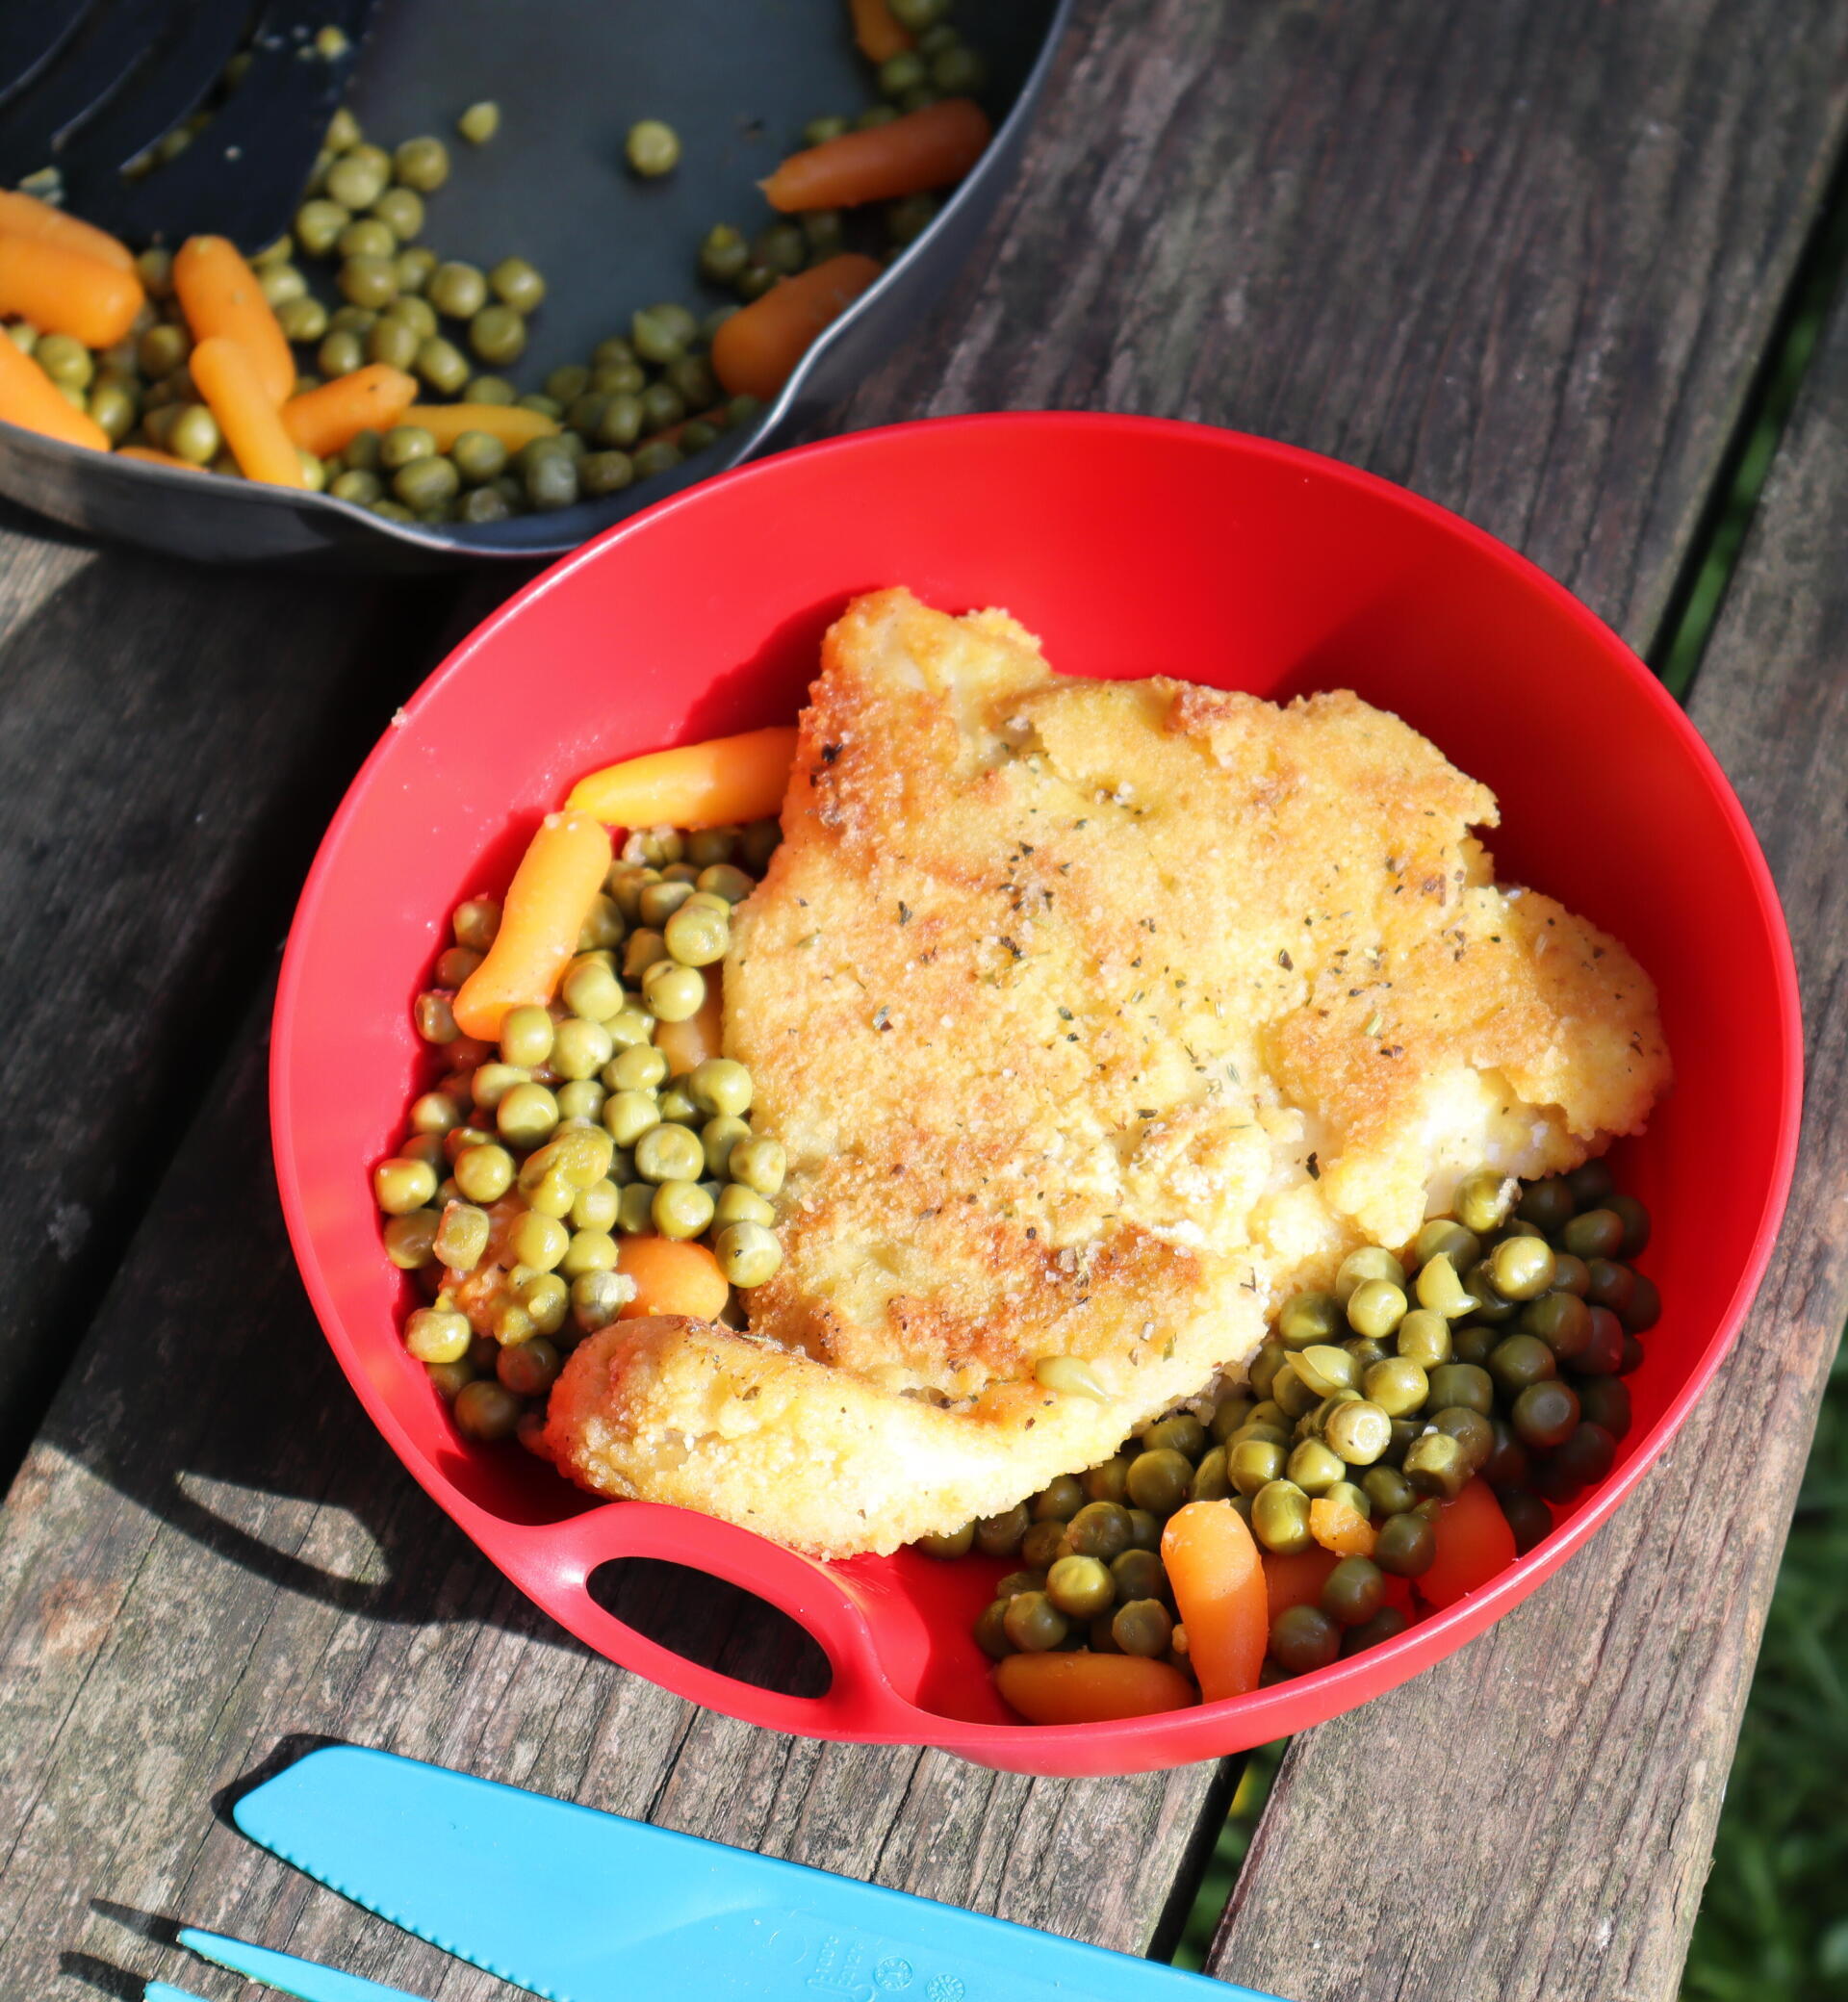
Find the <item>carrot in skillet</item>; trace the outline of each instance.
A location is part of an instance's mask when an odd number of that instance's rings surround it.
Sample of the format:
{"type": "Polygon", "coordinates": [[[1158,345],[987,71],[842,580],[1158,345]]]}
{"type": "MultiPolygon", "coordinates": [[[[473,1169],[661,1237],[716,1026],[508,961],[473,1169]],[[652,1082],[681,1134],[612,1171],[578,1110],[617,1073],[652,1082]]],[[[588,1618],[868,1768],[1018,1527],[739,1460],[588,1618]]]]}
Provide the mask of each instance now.
{"type": "Polygon", "coordinates": [[[942,100],[875,128],[853,131],[786,158],[760,187],[773,207],[786,213],[852,206],[936,190],[957,182],[973,167],[992,138],[989,119],[972,99],[962,97],[942,100]]]}
{"type": "Polygon", "coordinates": [[[398,424],[416,397],[418,386],[415,376],[388,365],[374,363],[330,380],[283,403],[281,414],[284,426],[295,444],[321,457],[344,449],[360,431],[370,428],[383,431],[398,424]]]}
{"type": "Polygon", "coordinates": [[[870,62],[881,64],[893,56],[912,49],[913,38],[893,17],[886,0],[849,0],[857,45],[860,53],[870,62]]]}
{"type": "Polygon", "coordinates": [[[72,405],[35,360],[23,353],[4,332],[0,332],[0,420],[55,439],[105,451],[110,449],[110,438],[94,421],[72,405]]]}
{"type": "Polygon", "coordinates": [[[241,472],[252,481],[300,489],[308,487],[297,446],[284,426],[279,410],[270,398],[247,347],[224,335],[213,335],[197,343],[190,360],[192,378],[217,423],[241,472]]]}
{"type": "Polygon", "coordinates": [[[128,247],[110,234],[27,193],[0,191],[0,233],[49,242],[125,272],[135,272],[135,257],[128,247]]]}
{"type": "Polygon", "coordinates": [[[556,422],[541,413],[510,405],[467,402],[445,405],[414,404],[400,414],[394,422],[424,428],[435,438],[439,451],[448,451],[462,433],[476,429],[496,438],[512,452],[537,437],[556,435],[560,428],[556,422]]]}
{"type": "Polygon", "coordinates": [[[880,277],[882,269],[871,257],[845,252],[795,276],[783,279],[766,294],[724,321],[712,341],[710,364],[729,395],[749,394],[766,401],[774,399],[816,336],[880,277]]]}
{"type": "Polygon", "coordinates": [[[21,317],[37,329],[69,334],[93,349],[110,346],[127,337],[145,295],[138,276],[49,238],[0,232],[0,315],[21,317]]]}
{"type": "Polygon", "coordinates": [[[247,351],[264,393],[273,406],[282,404],[295,389],[295,367],[292,347],[264,294],[259,279],[232,243],[221,237],[194,236],[184,243],[172,261],[172,283],[195,343],[217,336],[233,340],[247,351]]]}
{"type": "Polygon", "coordinates": [[[550,1003],[611,862],[610,837],[602,824],[587,813],[569,810],[548,815],[534,834],[507,890],[500,927],[485,956],[453,997],[452,1014],[463,1034],[494,1041],[509,1008],[526,1005],[544,1007],[550,1003]]]}

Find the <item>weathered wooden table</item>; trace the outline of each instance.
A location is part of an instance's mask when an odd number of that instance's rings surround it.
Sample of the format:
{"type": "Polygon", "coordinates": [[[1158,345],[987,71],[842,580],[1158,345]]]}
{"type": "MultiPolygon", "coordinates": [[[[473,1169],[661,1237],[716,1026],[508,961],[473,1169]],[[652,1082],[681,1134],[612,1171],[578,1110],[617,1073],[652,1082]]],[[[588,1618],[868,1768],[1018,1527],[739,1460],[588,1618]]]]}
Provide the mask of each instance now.
{"type": "MultiPolygon", "coordinates": [[[[137,1977],[164,1971],[215,1997],[234,1989],[147,1936],[147,1915],[184,1915],[450,1999],[508,1992],[264,1860],[212,1817],[212,1796],[298,1732],[375,1743],[1141,1953],[1170,1942],[1229,1795],[1229,1766],[1113,1782],[1035,1783],[932,1755],[785,1740],[696,1709],[584,1653],[526,1606],[437,1514],[362,1423],[313,1325],[288,1259],[270,1185],[262,1084],[271,964],[312,844],[349,772],[403,694],[513,578],[405,585],[209,575],[76,546],[16,516],[0,523],[0,993],[11,1054],[0,1073],[0,1430],[13,1480],[0,1550],[0,1993],[139,1995],[137,1977]]],[[[842,415],[845,425],[970,408],[1088,404],[1225,423],[1342,455],[1458,508],[1564,579],[1646,654],[1659,647],[1700,555],[1758,379],[1824,223],[1848,126],[1848,9],[1813,0],[1098,0],[1082,10],[1016,190],[950,302],[842,415]]],[[[1295,1741],[1214,1948],[1215,1970],[1300,2001],[1667,1998],[1675,1992],[1758,1635],[1848,1284],[1848,321],[1826,335],[1690,699],[1764,839],[1794,927],[1810,1024],[1810,1101],[1794,1202],[1770,1279],[1732,1362],[1679,1443],[1593,1546],[1493,1632],[1404,1689],[1295,1741]],[[1758,1508],[1741,1516],[1714,1465],[1753,1438],[1758,1508]]]]}

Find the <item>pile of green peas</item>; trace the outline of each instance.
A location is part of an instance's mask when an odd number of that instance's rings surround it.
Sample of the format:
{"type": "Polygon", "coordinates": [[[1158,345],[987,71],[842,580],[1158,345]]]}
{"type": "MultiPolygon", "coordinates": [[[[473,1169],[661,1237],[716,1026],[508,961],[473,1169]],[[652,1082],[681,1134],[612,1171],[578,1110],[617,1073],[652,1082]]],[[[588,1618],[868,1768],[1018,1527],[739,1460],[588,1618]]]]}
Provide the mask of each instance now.
{"type": "Polygon", "coordinates": [[[1229,1500],[1266,1551],[1288,1556],[1312,1550],[1311,1503],[1332,1498],[1375,1527],[1372,1555],[1343,1554],[1322,1585],[1320,1604],[1285,1607],[1272,1623],[1266,1680],[1306,1672],[1402,1632],[1408,1615],[1388,1601],[1388,1577],[1416,1581],[1435,1561],[1437,1514],[1477,1475],[1492,1488],[1522,1553],[1552,1530],[1553,1511],[1608,1474],[1632,1419],[1628,1384],[1661,1308],[1656,1285],[1630,1262],[1647,1246],[1652,1221],[1639,1200],[1616,1191],[1606,1164],[1594,1160],[1570,1174],[1523,1185],[1487,1168],[1463,1178],[1450,1216],[1427,1222],[1401,1253],[1365,1245],[1343,1261],[1330,1293],[1299,1293],[1283,1303],[1244,1384],[1154,1422],[1100,1467],[1061,1477],[1015,1508],[916,1546],[934,1556],[1017,1557],[976,1624],[975,1638],[988,1656],[1073,1647],[1154,1655],[1185,1667],[1186,1646],[1159,1553],[1162,1522],[1189,1500],[1229,1500]]]}
{"type": "Polygon", "coordinates": [[[546,1399],[572,1347],[616,1319],[635,1286],[620,1270],[622,1239],[649,1236],[706,1242],[729,1284],[744,1292],[767,1281],[782,1265],[773,1207],[786,1169],[783,1147],[748,1124],[754,1084],[745,1065],[709,1055],[676,1076],[656,1040],[661,1024],[687,1022],[707,1000],[707,979],[730,946],[731,911],[755,886],[781,834],[775,820],[685,833],[663,827],[631,834],[588,916],[552,1005],[509,1010],[497,1047],[461,1035],[451,998],[492,945],[501,915],[494,898],[473,897],[457,908],[430,987],[416,998],[413,1022],[443,1072],[411,1105],[407,1137],[372,1175],[388,1254],[424,1296],[406,1318],[402,1336],[469,1437],[537,1442],[546,1399]]]}

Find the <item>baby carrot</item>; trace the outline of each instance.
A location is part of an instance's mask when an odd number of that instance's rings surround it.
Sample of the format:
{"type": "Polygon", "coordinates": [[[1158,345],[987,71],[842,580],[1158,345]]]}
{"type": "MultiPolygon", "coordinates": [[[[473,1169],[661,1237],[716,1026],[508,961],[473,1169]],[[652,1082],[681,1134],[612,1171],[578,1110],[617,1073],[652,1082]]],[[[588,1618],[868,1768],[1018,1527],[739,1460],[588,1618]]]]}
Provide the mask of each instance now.
{"type": "Polygon", "coordinates": [[[427,429],[435,439],[439,451],[448,450],[464,431],[479,430],[496,438],[511,451],[538,437],[555,435],[560,429],[556,422],[541,413],[514,406],[484,403],[457,403],[432,406],[413,405],[401,413],[395,422],[427,429]]]}
{"type": "Polygon", "coordinates": [[[125,244],[104,231],[27,193],[0,191],[0,233],[50,242],[125,272],[135,271],[134,255],[125,244]]]}
{"type": "Polygon", "coordinates": [[[505,897],[500,925],[484,960],[468,977],[452,1001],[453,1016],[465,1035],[497,1040],[506,1012],[517,1005],[549,1005],[609,867],[612,856],[608,834],[601,823],[586,813],[568,810],[548,815],[534,834],[505,897]]]}
{"type": "Polygon", "coordinates": [[[849,0],[857,45],[860,53],[871,63],[883,64],[891,57],[913,48],[913,38],[892,16],[886,0],[849,0]]]}
{"type": "Polygon", "coordinates": [[[645,1236],[622,1239],[618,1251],[618,1272],[636,1281],[637,1296],[618,1312],[620,1320],[672,1314],[711,1321],[724,1309],[730,1287],[712,1251],[693,1242],[645,1236]]]}
{"type": "Polygon", "coordinates": [[[1339,1560],[1335,1553],[1318,1546],[1294,1553],[1260,1553],[1266,1580],[1268,1612],[1271,1619],[1287,1607],[1301,1604],[1319,1604],[1323,1584],[1339,1560]]]}
{"type": "Polygon", "coordinates": [[[233,244],[221,237],[196,236],[186,240],[173,259],[171,281],[195,342],[218,336],[233,340],[247,350],[265,395],[272,405],[279,405],[293,394],[296,373],[293,351],[256,276],[233,244]]]}
{"type": "Polygon", "coordinates": [[[297,449],[264,384],[248,348],[229,337],[216,334],[198,342],[190,358],[193,382],[212,413],[241,472],[250,480],[305,490],[307,483],[297,449]]]}
{"type": "Polygon", "coordinates": [[[60,241],[0,231],[0,316],[18,316],[39,330],[70,334],[91,348],[109,347],[126,337],[144,299],[143,288],[134,270],[123,271],[60,241]]]}
{"type": "Polygon", "coordinates": [[[111,448],[109,438],[99,425],[69,402],[36,361],[24,354],[5,333],[0,331],[0,421],[53,438],[105,451],[111,448]]]}
{"type": "Polygon", "coordinates": [[[1102,1722],[1188,1707],[1197,1699],[1185,1674],[1167,1662],[1136,1656],[1080,1652],[1012,1655],[996,1663],[992,1674],[1001,1697],[1030,1723],[1045,1725],[1102,1722]]]}
{"type": "Polygon", "coordinates": [[[415,376],[385,364],[370,364],[289,399],[280,410],[284,426],[295,444],[321,457],[344,449],[360,431],[370,428],[383,431],[397,424],[415,398],[418,386],[415,376]]]}
{"type": "Polygon", "coordinates": [[[1513,1533],[1492,1489],[1480,1477],[1468,1481],[1453,1501],[1444,1503],[1435,1524],[1436,1554],[1431,1566],[1416,1579],[1417,1594],[1433,1607],[1445,1607],[1488,1582],[1515,1559],[1516,1552],[1513,1533]]]}
{"type": "Polygon", "coordinates": [[[723,323],[712,341],[711,365],[729,395],[748,394],[766,401],[774,398],[818,334],[881,275],[881,268],[871,257],[845,252],[792,277],[784,278],[756,301],[738,311],[723,323]]]}
{"type": "Polygon", "coordinates": [[[117,447],[115,456],[192,472],[199,472],[205,469],[193,463],[150,447],[137,445],[117,447]]]}
{"type": "Polygon", "coordinates": [[[843,207],[932,191],[957,182],[972,167],[989,142],[992,128],[980,107],[969,98],[949,98],[868,130],[857,130],[787,157],[760,187],[773,207],[784,213],[843,207]]]}
{"type": "Polygon", "coordinates": [[[660,1022],[655,1032],[654,1045],[667,1061],[671,1079],[682,1076],[706,1060],[723,1055],[723,1017],[722,980],[713,977],[721,970],[714,965],[706,969],[706,992],[700,1008],[693,1015],[678,1022],[660,1022]]]}
{"type": "Polygon", "coordinates": [[[666,825],[683,829],[701,829],[769,817],[782,808],[798,741],[794,727],[772,727],[642,756],[587,775],[575,785],[566,805],[610,826],[631,828],[666,825]]]}
{"type": "Polygon", "coordinates": [[[1190,1502],[1169,1518],[1163,1530],[1161,1551],[1188,1638],[1188,1655],[1207,1702],[1244,1694],[1257,1687],[1269,1640],[1270,1613],[1265,1574],[1252,1533],[1229,1501],[1190,1502]]]}

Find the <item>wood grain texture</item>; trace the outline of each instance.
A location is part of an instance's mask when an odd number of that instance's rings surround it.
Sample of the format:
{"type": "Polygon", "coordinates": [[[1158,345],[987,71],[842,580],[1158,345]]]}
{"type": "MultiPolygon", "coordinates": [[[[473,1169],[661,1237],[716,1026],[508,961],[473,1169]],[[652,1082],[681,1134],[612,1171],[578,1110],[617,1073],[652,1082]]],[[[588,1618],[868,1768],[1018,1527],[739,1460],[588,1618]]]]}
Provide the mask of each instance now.
{"type": "MultiPolygon", "coordinates": [[[[1643,637],[1671,582],[1837,133],[1845,21],[1825,5],[1597,7],[1587,0],[1394,8],[1382,0],[1119,0],[1083,13],[1016,193],[945,311],[851,406],[858,424],[957,407],[1091,402],[1232,422],[1329,449],[1418,484],[1510,535],[1643,637]]],[[[581,1653],[526,1608],[439,1518],[369,1433],[313,1331],[269,1203],[252,1022],[132,1247],[12,1497],[0,1564],[0,1992],[56,1996],[158,1970],[227,1999],[231,1986],[151,1952],[116,1907],[220,1924],[449,1998],[494,1990],[259,1859],[205,1815],[205,1799],[298,1732],[385,1744],[1131,1949],[1146,1944],[1221,1800],[1212,1767],[1122,1782],[1032,1783],[912,1752],[823,1747],[758,1732],[681,1704],[581,1653]]],[[[768,1644],[747,1630],[706,1635],[731,1666],[751,1666],[768,1644]]]]}
{"type": "Polygon", "coordinates": [[[0,1130],[9,1135],[7,1201],[0,1205],[0,1468],[11,1473],[68,1356],[70,1329],[91,1312],[142,1195],[137,1186],[165,1161],[281,937],[305,861],[347,772],[429,660],[432,613],[453,588],[216,574],[43,536],[11,508],[0,516],[0,1013],[14,1058],[0,1068],[0,1130]]]}
{"type": "Polygon", "coordinates": [[[1774,472],[1694,690],[1690,711],[1737,788],[1764,845],[1792,928],[1806,1016],[1808,1100],[1792,1199],[1764,1287],[1735,1348],[1674,1446],[1595,1540],[1529,1601],[1460,1655],[1365,1709],[1294,1740],[1214,1949],[1211,1967],[1225,1978],[1330,2002],[1441,1996],[1459,2002],[1668,2002],[1675,1994],[1708,1868],[1722,1793],[1848,1290],[1848,312],[1838,311],[1774,472]],[[1419,1886],[1412,1902],[1348,1867],[1353,1856],[1392,1856],[1392,1881],[1419,1886]],[[1410,1813],[1402,1775],[1439,1774],[1436,1811],[1410,1813]],[[1720,1470],[1736,1466],[1740,1440],[1752,1441],[1749,1500],[1720,1470]]]}

